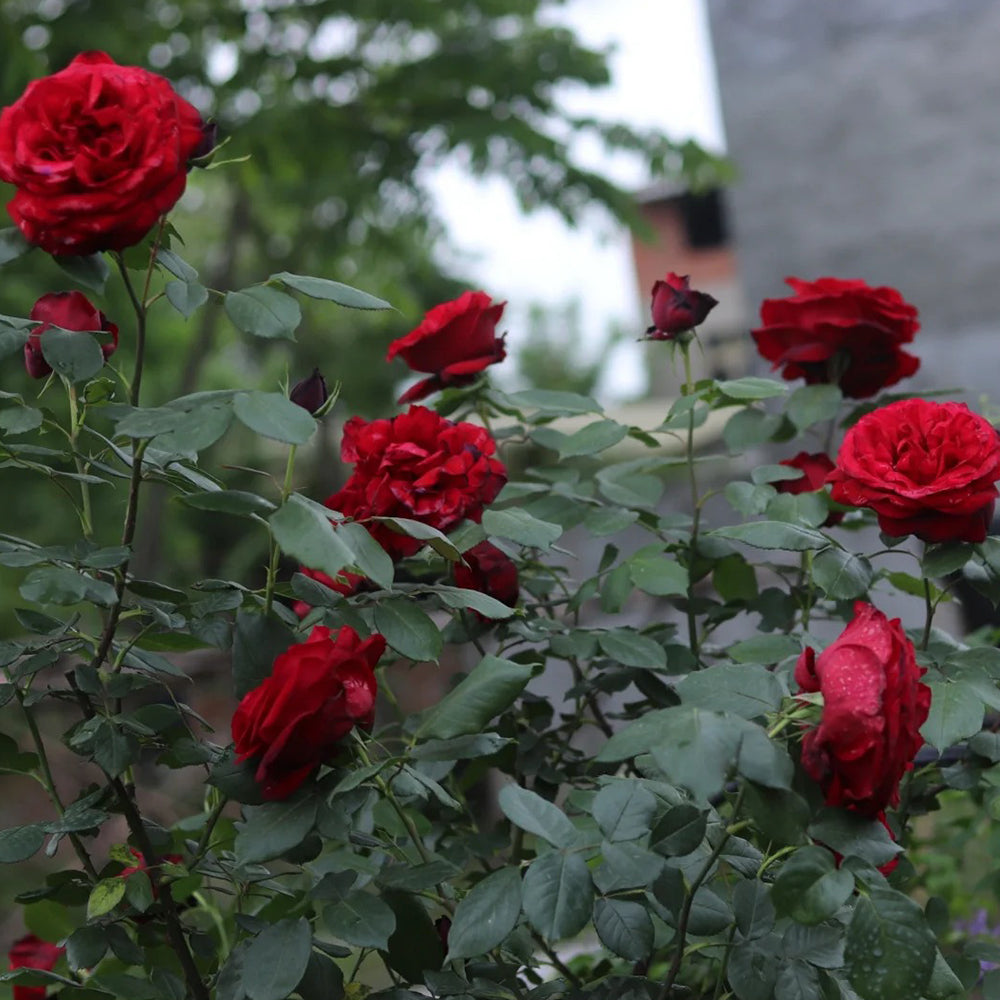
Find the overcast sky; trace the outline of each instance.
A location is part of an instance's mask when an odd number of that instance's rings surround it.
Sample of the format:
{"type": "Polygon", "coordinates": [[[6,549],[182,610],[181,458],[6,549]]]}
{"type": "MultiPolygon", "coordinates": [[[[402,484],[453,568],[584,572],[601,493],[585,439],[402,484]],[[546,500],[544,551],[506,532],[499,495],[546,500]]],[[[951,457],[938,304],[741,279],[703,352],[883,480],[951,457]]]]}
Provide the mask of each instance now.
{"type": "MultiPolygon", "coordinates": [[[[638,297],[626,233],[595,216],[573,232],[553,211],[543,210],[523,217],[503,180],[482,183],[469,179],[458,167],[440,170],[430,181],[453,237],[484,290],[511,303],[505,316],[512,344],[516,346],[526,307],[532,303],[559,304],[575,297],[582,301],[587,341],[598,344],[613,321],[636,325],[637,335],[647,324],[645,295],[638,297]]],[[[572,110],[662,129],[672,139],[695,138],[714,151],[723,149],[724,140],[715,87],[706,17],[701,0],[570,0],[563,15],[585,43],[599,48],[613,43],[612,85],[603,92],[567,95],[572,110]]],[[[627,396],[641,389],[643,382],[637,346],[631,342],[613,353],[603,391],[610,396],[627,396]]],[[[634,161],[599,156],[594,148],[579,146],[573,151],[579,158],[630,189],[643,186],[649,180],[634,161]]]]}

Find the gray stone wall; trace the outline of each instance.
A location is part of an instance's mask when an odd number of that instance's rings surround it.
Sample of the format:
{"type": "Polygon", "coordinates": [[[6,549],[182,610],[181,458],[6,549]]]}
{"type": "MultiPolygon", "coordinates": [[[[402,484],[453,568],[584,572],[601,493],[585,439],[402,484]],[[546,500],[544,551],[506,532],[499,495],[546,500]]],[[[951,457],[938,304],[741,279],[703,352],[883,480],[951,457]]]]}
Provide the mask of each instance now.
{"type": "Polygon", "coordinates": [[[1000,119],[1000,3],[995,0],[707,0],[729,150],[742,176],[730,197],[736,243],[752,315],[761,298],[785,295],[784,276],[864,278],[871,284],[892,284],[920,309],[923,328],[913,349],[924,361],[918,382],[925,385],[962,384],[1000,399],[1000,119]]]}

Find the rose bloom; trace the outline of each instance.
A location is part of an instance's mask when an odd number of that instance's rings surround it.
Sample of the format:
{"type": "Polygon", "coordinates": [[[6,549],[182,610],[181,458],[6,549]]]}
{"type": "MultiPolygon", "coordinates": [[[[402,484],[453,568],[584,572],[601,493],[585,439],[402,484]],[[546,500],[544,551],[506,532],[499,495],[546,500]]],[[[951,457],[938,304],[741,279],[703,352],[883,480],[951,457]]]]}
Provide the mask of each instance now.
{"type": "MultiPolygon", "coordinates": [[[[51,971],[65,950],[64,948],[43,940],[31,933],[15,941],[8,953],[9,969],[28,968],[51,971]]],[[[45,1000],[47,986],[29,986],[13,985],[13,1000],[45,1000]]]]}
{"type": "MultiPolygon", "coordinates": [[[[343,570],[338,574],[336,579],[321,571],[300,565],[298,572],[310,578],[332,590],[346,597],[355,593],[367,583],[367,578],[362,575],[343,570]]],[[[293,610],[299,618],[304,618],[313,608],[307,602],[299,600],[293,606],[293,610]]]]}
{"type": "Polygon", "coordinates": [[[462,557],[466,565],[459,563],[454,564],[453,572],[456,585],[462,588],[479,591],[511,607],[516,604],[519,593],[518,574],[516,565],[508,556],[490,542],[485,541],[479,543],[464,553],[462,557]]]}
{"type": "Polygon", "coordinates": [[[882,532],[894,536],[914,535],[927,542],[965,541],[978,543],[985,539],[998,492],[994,484],[1000,476],[1000,435],[986,420],[959,403],[936,403],[917,398],[893,403],[863,416],[846,434],[837,459],[837,466],[828,479],[835,502],[874,509],[882,532]]]}
{"type": "Polygon", "coordinates": [[[494,303],[483,291],[467,291],[457,299],[436,306],[427,312],[421,324],[407,335],[396,340],[390,345],[386,358],[389,362],[398,355],[416,372],[430,373],[431,377],[418,382],[400,397],[399,403],[413,402],[449,386],[459,386],[471,383],[479,372],[505,358],[505,335],[496,336],[496,327],[507,303],[494,303]]]}
{"type": "Polygon", "coordinates": [[[185,189],[188,162],[202,145],[205,126],[197,109],[174,92],[167,79],[137,67],[120,66],[103,52],[88,52],[77,56],[64,70],[30,83],[21,98],[0,113],[0,178],[18,189],[7,207],[11,217],[28,241],[55,255],[78,255],[107,250],[121,250],[138,243],[160,217],[172,208],[185,189]]]}
{"type": "Polygon", "coordinates": [[[826,383],[838,384],[845,396],[864,399],[914,373],[919,366],[919,359],[903,351],[901,345],[911,342],[919,327],[916,308],[905,301],[893,287],[871,287],[861,280],[844,280],[828,277],[811,282],[788,276],[786,280],[796,294],[780,299],[767,299],[760,305],[761,327],[751,332],[760,354],[789,380],[804,378],[807,384],[826,383]]]}
{"type": "Polygon", "coordinates": [[[306,779],[309,774],[336,754],[340,744],[355,725],[368,730],[373,724],[377,686],[374,669],[386,646],[385,639],[376,633],[364,641],[348,626],[335,631],[316,625],[305,642],[294,645],[275,659],[271,675],[244,696],[233,715],[232,730],[238,760],[256,759],[255,778],[267,800],[287,799],[306,779]]]}
{"type": "Polygon", "coordinates": [[[701,324],[718,302],[713,296],[690,288],[689,276],[680,276],[670,271],[662,280],[656,281],[652,289],[651,312],[653,325],[646,331],[646,339],[657,340],[669,340],[701,324]]]}
{"type": "MultiPolygon", "coordinates": [[[[803,474],[801,478],[792,480],[781,480],[773,483],[774,488],[779,492],[795,495],[823,490],[828,475],[836,466],[826,453],[810,453],[802,451],[790,459],[780,461],[780,465],[800,470],[803,474]]],[[[845,515],[841,512],[832,511],[822,525],[828,527],[839,524],[845,515]]]]}
{"type": "Polygon", "coordinates": [[[37,321],[40,325],[32,329],[24,348],[25,367],[30,376],[37,379],[47,377],[53,370],[42,354],[41,336],[52,326],[72,331],[105,331],[112,339],[100,346],[106,361],[116,350],[118,345],[118,328],[79,291],[45,294],[36,301],[29,315],[30,319],[37,321]]]}
{"type": "Polygon", "coordinates": [[[917,666],[913,645],[903,632],[899,619],[890,620],[873,606],[860,601],[855,604],[854,617],[838,638],[818,656],[810,647],[802,652],[795,667],[795,678],[802,692],[821,692],[824,700],[820,724],[803,737],[801,762],[806,773],[824,789],[827,805],[843,807],[872,818],[899,801],[898,784],[923,742],[919,729],[928,716],[932,692],[920,679],[924,671],[917,666]]]}
{"type": "MultiPolygon", "coordinates": [[[[453,422],[424,407],[412,406],[407,413],[370,422],[354,416],[345,424],[341,453],[343,460],[356,466],[345,487],[325,500],[326,506],[358,521],[377,516],[395,516],[418,520],[445,533],[467,518],[479,523],[484,508],[495,499],[507,480],[506,468],[495,456],[496,444],[486,429],[466,422],[453,422]]],[[[370,533],[394,559],[412,555],[426,543],[394,531],[377,521],[366,524],[370,533]]]]}

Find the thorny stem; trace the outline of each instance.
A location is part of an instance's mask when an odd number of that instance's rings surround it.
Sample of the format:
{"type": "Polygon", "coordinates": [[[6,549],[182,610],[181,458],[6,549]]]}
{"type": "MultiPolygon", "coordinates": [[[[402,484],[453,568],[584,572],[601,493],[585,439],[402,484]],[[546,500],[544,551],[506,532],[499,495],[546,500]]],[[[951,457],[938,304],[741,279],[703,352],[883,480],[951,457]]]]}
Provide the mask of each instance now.
{"type": "MultiPolygon", "coordinates": [[[[271,613],[280,560],[280,549],[272,535],[270,542],[270,557],[268,565],[265,592],[265,616],[271,613]]],[[[289,449],[284,479],[281,492],[281,505],[285,503],[292,492],[295,460],[297,448],[292,444],[289,449]]]]}
{"type": "Polygon", "coordinates": [[[80,477],[81,505],[80,518],[84,537],[89,540],[93,537],[93,518],[89,485],[83,477],[86,475],[86,466],[78,452],[78,441],[81,425],[76,385],[68,380],[63,379],[67,393],[70,410],[70,424],[69,441],[73,454],[74,464],[77,472],[80,477]]]}
{"type": "Polygon", "coordinates": [[[927,577],[923,577],[923,581],[925,605],[925,623],[920,648],[926,652],[929,643],[935,607],[932,597],[931,590],[931,582],[927,577]]]}
{"type": "MultiPolygon", "coordinates": [[[[689,545],[688,568],[689,578],[687,592],[687,619],[690,649],[696,660],[700,663],[698,630],[694,606],[694,582],[692,578],[696,556],[701,510],[694,460],[694,436],[695,422],[694,407],[688,410],[688,420],[686,442],[686,457],[693,518],[689,545]]],[[[685,379],[681,391],[684,396],[691,394],[694,389],[690,356],[690,342],[681,342],[685,379]]]]}
{"type": "Polygon", "coordinates": [[[532,931],[532,935],[536,943],[546,954],[554,966],[571,985],[575,988],[581,988],[582,982],[578,976],[569,969],[556,953],[538,933],[532,931]]]}

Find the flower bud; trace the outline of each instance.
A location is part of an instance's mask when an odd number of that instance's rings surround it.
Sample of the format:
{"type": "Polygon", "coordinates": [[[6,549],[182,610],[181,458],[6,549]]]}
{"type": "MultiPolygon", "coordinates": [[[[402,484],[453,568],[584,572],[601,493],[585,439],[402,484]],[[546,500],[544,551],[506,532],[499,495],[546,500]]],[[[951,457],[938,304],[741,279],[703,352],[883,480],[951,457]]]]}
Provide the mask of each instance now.
{"type": "Polygon", "coordinates": [[[652,290],[651,313],[653,324],[646,332],[646,339],[659,340],[671,340],[701,324],[718,302],[712,295],[690,288],[689,276],[680,276],[671,272],[664,279],[655,282],[652,290]]]}
{"type": "Polygon", "coordinates": [[[317,367],[309,377],[301,380],[290,390],[289,399],[315,416],[329,398],[330,393],[324,378],[317,367]]]}

